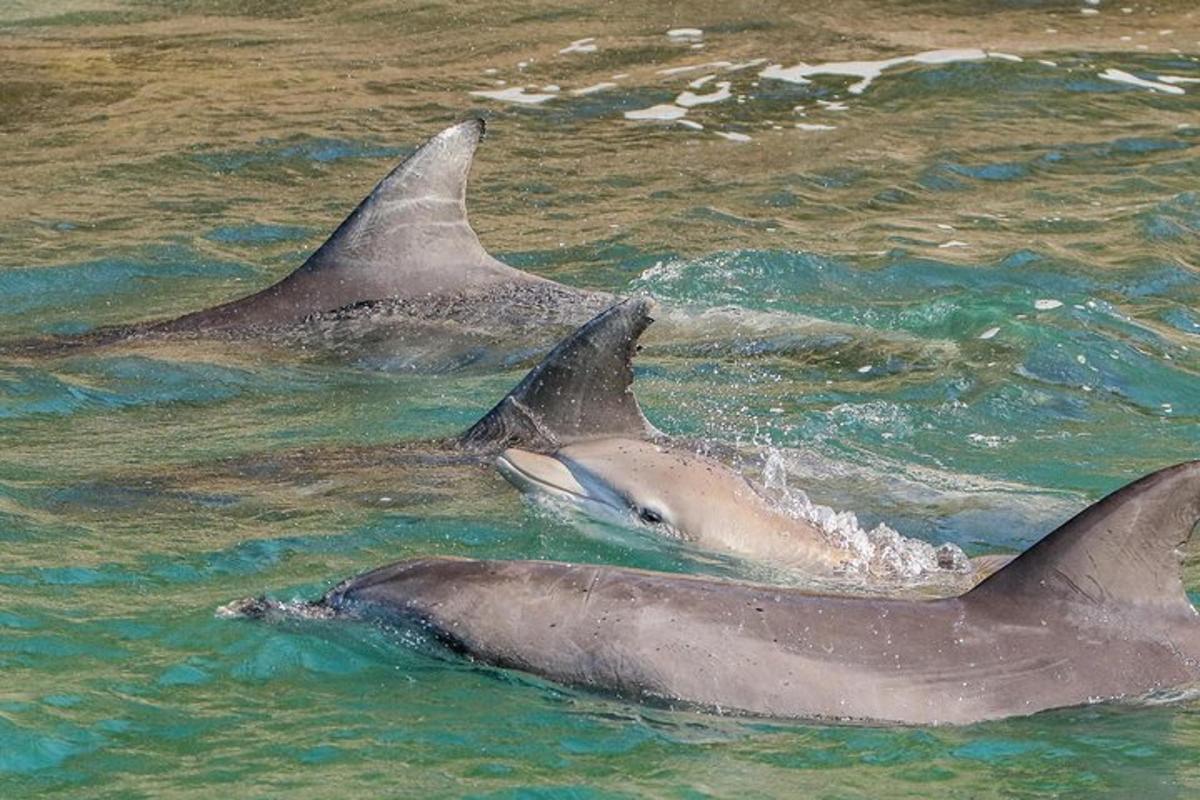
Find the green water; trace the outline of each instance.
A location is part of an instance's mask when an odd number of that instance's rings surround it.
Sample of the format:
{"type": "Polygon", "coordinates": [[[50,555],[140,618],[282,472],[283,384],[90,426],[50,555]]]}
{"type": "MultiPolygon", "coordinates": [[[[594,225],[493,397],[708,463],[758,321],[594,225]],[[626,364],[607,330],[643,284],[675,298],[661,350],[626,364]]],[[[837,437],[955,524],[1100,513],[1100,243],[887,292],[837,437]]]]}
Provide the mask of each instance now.
{"type": "MultiPolygon", "coordinates": [[[[486,246],[512,264],[575,286],[654,295],[676,315],[650,331],[638,375],[639,397],[660,428],[773,451],[812,499],[934,542],[954,541],[971,552],[1022,548],[1095,497],[1141,474],[1200,454],[1200,83],[1200,63],[1200,13],[1192,3],[929,2],[606,4],[595,8],[503,3],[80,2],[0,7],[0,242],[0,341],[178,314],[258,289],[292,269],[405,152],[436,129],[473,114],[491,122],[469,188],[472,219],[486,246]],[[857,94],[854,76],[813,75],[803,84],[760,76],[769,67],[885,59],[950,48],[983,48],[990,58],[893,65],[857,94]],[[727,80],[729,99],[690,106],[682,124],[624,118],[688,92],[713,96],[727,80]],[[529,107],[470,94],[517,87],[552,98],[529,107]],[[1113,69],[1156,86],[1100,78],[1113,69]],[[665,35],[684,26],[703,29],[700,38],[665,35]]],[[[214,618],[217,606],[252,593],[312,597],[346,575],[413,554],[580,560],[745,577],[754,571],[628,531],[575,521],[527,506],[489,469],[390,457],[389,445],[452,433],[475,420],[520,377],[527,354],[498,353],[515,366],[418,375],[378,359],[332,358],[246,342],[149,342],[0,361],[0,796],[9,797],[406,797],[862,797],[1195,796],[1200,793],[1200,714],[1194,701],[1152,706],[1098,706],[957,729],[871,728],[766,722],[635,706],[464,663],[415,638],[396,640],[370,628],[266,627],[214,618]]]]}

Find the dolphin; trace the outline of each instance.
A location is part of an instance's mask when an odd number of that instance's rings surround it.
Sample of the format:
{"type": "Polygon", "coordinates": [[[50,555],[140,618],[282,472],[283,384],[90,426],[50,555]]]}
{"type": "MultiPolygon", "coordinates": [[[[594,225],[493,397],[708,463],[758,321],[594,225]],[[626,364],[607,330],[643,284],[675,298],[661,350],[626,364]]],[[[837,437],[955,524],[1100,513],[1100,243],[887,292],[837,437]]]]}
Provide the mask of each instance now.
{"type": "Polygon", "coordinates": [[[609,293],[576,289],[512,268],[489,255],[468,222],[465,200],[467,182],[475,151],[486,129],[483,119],[472,119],[447,128],[428,140],[378,183],[370,193],[303,264],[280,281],[245,297],[172,319],[98,329],[75,339],[34,340],[18,344],[16,350],[36,350],[74,344],[106,344],[124,339],[175,335],[284,336],[306,326],[364,338],[361,328],[405,327],[410,333],[388,338],[384,352],[396,344],[424,346],[450,329],[463,335],[462,349],[470,349],[472,340],[503,338],[505,333],[543,341],[560,329],[571,330],[616,300],[609,293]]]}
{"type": "Polygon", "coordinates": [[[610,294],[580,291],[512,268],[488,254],[467,220],[465,201],[466,187],[473,157],[486,128],[483,119],[472,119],[448,128],[428,140],[383,179],[331,235],[300,267],[277,283],[246,297],[151,326],[151,332],[218,331],[294,324],[326,312],[334,312],[377,303],[410,304],[412,312],[448,301],[502,295],[505,300],[554,301],[587,308],[613,302],[610,294]]]}
{"type": "MultiPolygon", "coordinates": [[[[0,344],[0,355],[54,355],[80,347],[104,346],[127,341],[173,338],[250,339],[292,346],[295,350],[397,369],[439,370],[486,362],[512,365],[567,334],[619,299],[608,292],[574,288],[509,267],[488,253],[468,221],[465,196],[474,155],[486,129],[483,119],[471,119],[450,127],[433,136],[386,176],[303,264],[281,280],[250,295],[174,318],[102,327],[74,336],[41,336],[0,344]]],[[[707,358],[723,347],[736,354],[790,355],[834,361],[867,358],[857,347],[917,365],[944,358],[947,346],[794,315],[721,307],[677,312],[664,320],[668,352],[703,352],[707,358]]]]}
{"type": "Polygon", "coordinates": [[[296,608],[261,598],[233,602],[218,613],[227,616],[269,617],[293,615],[416,624],[459,653],[485,664],[532,673],[563,684],[612,693],[630,699],[762,716],[930,725],[971,723],[1105,701],[1139,698],[1191,688],[1200,682],[1200,620],[1183,587],[1179,554],[1200,518],[1200,460],[1169,467],[1129,484],[1079,513],[970,591],[954,597],[928,600],[811,594],[797,589],[613,567],[536,561],[485,561],[431,557],[394,563],[346,580],[317,601],[296,608]]]}
{"type": "MultiPolygon", "coordinates": [[[[542,389],[541,396],[554,398],[556,410],[586,415],[587,425],[564,426],[557,420],[531,424],[521,410],[526,400],[509,397],[497,406],[497,414],[504,410],[512,435],[497,434],[494,421],[486,417],[461,438],[465,443],[480,435],[494,447],[509,444],[494,461],[500,474],[526,495],[561,499],[594,517],[607,518],[649,529],[657,535],[813,577],[830,577],[862,569],[861,559],[845,544],[810,521],[784,512],[751,480],[704,451],[715,449],[711,444],[672,440],[645,420],[634,394],[632,358],[637,352],[636,340],[653,321],[651,303],[622,305],[623,323],[603,325],[604,337],[589,332],[585,348],[582,336],[567,339],[567,347],[586,356],[578,366],[604,363],[603,379],[577,383],[568,397],[560,381],[542,389]],[[571,437],[541,435],[540,428],[571,430],[571,437]]],[[[991,555],[969,560],[957,546],[929,547],[928,562],[942,578],[954,573],[976,581],[1008,562],[1009,556],[991,555]]],[[[565,359],[549,357],[558,372],[569,371],[565,359]]],[[[541,383],[541,366],[525,382],[541,383]]],[[[868,569],[887,569],[872,563],[868,569]]]]}

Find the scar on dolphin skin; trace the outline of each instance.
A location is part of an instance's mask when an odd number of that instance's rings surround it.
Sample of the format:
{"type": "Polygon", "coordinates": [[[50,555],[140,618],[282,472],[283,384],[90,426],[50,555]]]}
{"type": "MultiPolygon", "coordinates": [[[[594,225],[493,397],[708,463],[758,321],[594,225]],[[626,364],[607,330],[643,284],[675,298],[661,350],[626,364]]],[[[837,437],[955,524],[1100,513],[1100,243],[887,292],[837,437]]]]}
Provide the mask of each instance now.
{"type": "Polygon", "coordinates": [[[1200,684],[1200,620],[1183,587],[1179,554],[1200,518],[1200,460],[1166,468],[1133,482],[1085,509],[969,592],[937,600],[824,595],[789,588],[623,568],[538,561],[484,561],[433,557],[397,562],[344,581],[314,603],[288,604],[255,597],[220,608],[219,616],[279,619],[314,616],[333,620],[375,620],[419,626],[464,655],[485,663],[533,673],[556,682],[640,700],[765,716],[930,725],[971,723],[1099,702],[1142,697],[1200,684]]]}

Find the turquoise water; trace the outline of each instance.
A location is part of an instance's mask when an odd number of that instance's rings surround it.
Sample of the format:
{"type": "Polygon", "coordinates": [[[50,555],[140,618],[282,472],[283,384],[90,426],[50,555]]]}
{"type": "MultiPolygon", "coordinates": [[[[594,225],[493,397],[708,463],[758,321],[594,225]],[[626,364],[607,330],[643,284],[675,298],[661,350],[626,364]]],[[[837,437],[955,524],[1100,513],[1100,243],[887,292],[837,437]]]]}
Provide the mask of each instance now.
{"type": "MultiPolygon", "coordinates": [[[[0,342],[172,315],[241,295],[289,272],[417,141],[469,114],[489,118],[468,198],[483,243],[509,263],[578,287],[653,294],[664,307],[638,362],[638,397],[659,428],[774,454],[814,500],[934,542],[954,541],[973,553],[1021,549],[1097,496],[1149,471],[1200,454],[1200,25],[1192,4],[970,3],[851,3],[791,10],[766,3],[576,9],[510,4],[123,3],[81,1],[0,9],[5,192],[0,194],[0,342]],[[809,74],[804,84],[761,74],[844,61],[870,62],[948,48],[983,48],[983,56],[890,65],[858,93],[854,75],[809,74]],[[624,114],[722,90],[730,97],[680,108],[685,122],[627,119],[624,114]],[[470,94],[518,87],[549,98],[529,106],[470,94]]],[[[462,662],[415,636],[394,638],[368,627],[262,626],[214,618],[216,607],[249,594],[312,598],[343,577],[398,558],[423,554],[579,560],[737,577],[760,576],[754,567],[528,506],[490,469],[433,457],[419,443],[466,427],[518,380],[531,354],[504,350],[431,375],[380,358],[247,342],[159,340],[0,358],[0,795],[116,797],[432,796],[519,797],[857,797],[1196,796],[1200,717],[1195,701],[1073,709],[964,728],[924,729],[778,723],[641,707],[462,662]]],[[[1194,561],[1184,573],[1195,598],[1200,584],[1194,561]]]]}

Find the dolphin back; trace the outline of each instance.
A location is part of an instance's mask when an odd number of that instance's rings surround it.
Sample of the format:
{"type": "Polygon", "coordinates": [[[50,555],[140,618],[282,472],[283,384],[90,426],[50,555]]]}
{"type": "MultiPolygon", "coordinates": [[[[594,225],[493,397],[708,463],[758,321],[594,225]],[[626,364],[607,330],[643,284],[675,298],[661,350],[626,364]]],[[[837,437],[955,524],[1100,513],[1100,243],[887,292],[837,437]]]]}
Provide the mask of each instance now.
{"type": "Polygon", "coordinates": [[[632,360],[640,335],[650,325],[653,302],[647,298],[630,298],[607,309],[567,337],[506,396],[495,407],[457,439],[459,444],[469,450],[488,451],[514,446],[546,453],[572,441],[603,436],[642,438],[657,436],[658,432],[644,416],[632,390],[633,374],[632,360]]]}
{"type": "Polygon", "coordinates": [[[1200,461],[1191,461],[1160,470],[1119,489],[1078,514],[964,595],[972,603],[1005,603],[1038,602],[1050,598],[1080,602],[1106,608],[1148,608],[1157,613],[1195,614],[1182,583],[1181,554],[1200,518],[1200,461]]]}

